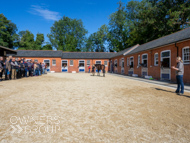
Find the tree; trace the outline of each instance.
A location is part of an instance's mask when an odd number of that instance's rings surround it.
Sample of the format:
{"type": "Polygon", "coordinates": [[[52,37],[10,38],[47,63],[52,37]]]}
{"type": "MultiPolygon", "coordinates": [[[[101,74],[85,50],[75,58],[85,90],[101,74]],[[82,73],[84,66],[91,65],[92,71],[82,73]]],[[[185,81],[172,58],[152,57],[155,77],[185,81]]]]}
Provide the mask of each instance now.
{"type": "Polygon", "coordinates": [[[2,14],[0,14],[0,45],[3,46],[10,48],[14,48],[14,46],[17,46],[15,42],[15,40],[19,39],[18,38],[18,35],[16,33],[17,29],[16,25],[9,20],[2,14]]]}
{"type": "Polygon", "coordinates": [[[109,22],[109,32],[107,36],[108,38],[109,45],[109,49],[115,51],[120,51],[128,47],[127,41],[128,37],[128,30],[126,16],[125,8],[124,3],[123,4],[120,0],[118,3],[119,5],[118,10],[114,13],[110,15],[109,22]]]}
{"type": "Polygon", "coordinates": [[[55,21],[55,22],[51,28],[51,33],[47,35],[53,47],[54,46],[57,50],[70,51],[80,51],[83,47],[84,42],[85,38],[86,33],[87,35],[87,30],[85,29],[81,20],[73,19],[64,16],[63,18],[58,21],[55,21]]]}
{"type": "Polygon", "coordinates": [[[40,49],[43,50],[53,50],[52,45],[51,44],[47,42],[46,45],[45,45],[40,49]]]}
{"type": "Polygon", "coordinates": [[[137,44],[142,44],[150,41],[164,36],[175,32],[185,28],[189,26],[190,10],[190,2],[187,0],[178,0],[174,1],[166,0],[143,0],[141,1],[130,1],[126,6],[127,19],[128,23],[129,31],[129,37],[127,41],[127,43],[131,46],[137,44]]]}
{"type": "Polygon", "coordinates": [[[107,37],[108,29],[106,25],[102,25],[98,30],[98,31],[90,35],[88,39],[87,38],[86,46],[86,50],[89,51],[101,52],[105,52],[106,50],[106,45],[107,37]]]}
{"type": "Polygon", "coordinates": [[[44,34],[42,34],[38,33],[36,37],[36,39],[34,49],[37,50],[41,50],[42,49],[42,45],[44,41],[44,34]]]}
{"type": "Polygon", "coordinates": [[[20,31],[19,34],[20,38],[19,43],[19,49],[30,50],[36,49],[33,47],[35,46],[34,37],[34,36],[30,31],[26,30],[27,31],[20,31]]]}

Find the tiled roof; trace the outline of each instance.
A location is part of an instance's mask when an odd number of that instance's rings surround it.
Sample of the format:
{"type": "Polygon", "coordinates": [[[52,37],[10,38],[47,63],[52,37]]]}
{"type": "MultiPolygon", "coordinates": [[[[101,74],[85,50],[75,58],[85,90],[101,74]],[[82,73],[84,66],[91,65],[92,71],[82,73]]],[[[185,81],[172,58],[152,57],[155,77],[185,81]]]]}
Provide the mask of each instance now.
{"type": "Polygon", "coordinates": [[[137,53],[143,51],[144,51],[155,48],[170,44],[180,41],[187,40],[185,39],[190,39],[190,28],[185,28],[187,29],[184,29],[180,31],[174,33],[160,38],[149,42],[141,45],[139,46],[135,49],[128,53],[128,54],[132,54],[137,53]]]}

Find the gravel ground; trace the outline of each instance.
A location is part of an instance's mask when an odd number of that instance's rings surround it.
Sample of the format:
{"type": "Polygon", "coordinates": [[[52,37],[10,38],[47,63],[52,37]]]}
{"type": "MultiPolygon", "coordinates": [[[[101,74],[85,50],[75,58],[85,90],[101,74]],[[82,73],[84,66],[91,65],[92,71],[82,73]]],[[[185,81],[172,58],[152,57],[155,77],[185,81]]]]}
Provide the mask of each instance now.
{"type": "Polygon", "coordinates": [[[173,143],[178,142],[190,142],[190,93],[185,93],[185,96],[177,96],[171,89],[120,77],[114,76],[110,74],[105,77],[93,76],[89,74],[83,74],[53,73],[39,77],[33,77],[16,80],[0,82],[0,142],[37,142],[41,143],[46,142],[106,142],[120,143],[125,142],[169,142],[173,143]]]}

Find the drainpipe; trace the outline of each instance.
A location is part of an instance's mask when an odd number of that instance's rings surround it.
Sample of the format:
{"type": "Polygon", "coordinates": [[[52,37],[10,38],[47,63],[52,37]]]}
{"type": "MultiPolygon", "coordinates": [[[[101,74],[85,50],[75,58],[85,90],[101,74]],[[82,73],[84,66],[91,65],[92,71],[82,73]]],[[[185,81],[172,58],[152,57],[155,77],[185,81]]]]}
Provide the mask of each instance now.
{"type": "Polygon", "coordinates": [[[175,46],[177,49],[177,58],[178,56],[178,48],[177,43],[176,41],[175,46]]]}

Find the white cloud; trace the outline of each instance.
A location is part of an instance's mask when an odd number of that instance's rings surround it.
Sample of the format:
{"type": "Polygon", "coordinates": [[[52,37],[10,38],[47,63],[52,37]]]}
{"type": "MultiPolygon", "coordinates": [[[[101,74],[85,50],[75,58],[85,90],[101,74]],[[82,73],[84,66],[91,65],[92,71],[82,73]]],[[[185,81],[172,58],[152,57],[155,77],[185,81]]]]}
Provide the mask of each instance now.
{"type": "Polygon", "coordinates": [[[51,11],[46,8],[45,8],[41,6],[36,5],[32,5],[31,7],[31,11],[28,11],[32,14],[37,15],[42,17],[47,20],[51,20],[56,21],[60,19],[61,17],[59,12],[51,11]]]}

